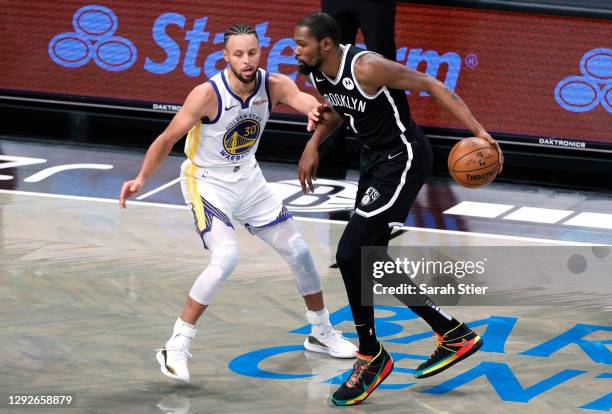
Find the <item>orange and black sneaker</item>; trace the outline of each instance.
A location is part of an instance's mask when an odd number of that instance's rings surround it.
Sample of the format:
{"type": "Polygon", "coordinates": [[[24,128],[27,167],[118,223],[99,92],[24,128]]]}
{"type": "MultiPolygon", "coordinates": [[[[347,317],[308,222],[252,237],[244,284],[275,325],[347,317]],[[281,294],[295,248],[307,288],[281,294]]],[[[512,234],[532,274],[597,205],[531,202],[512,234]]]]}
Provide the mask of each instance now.
{"type": "Polygon", "coordinates": [[[468,328],[465,324],[462,323],[442,336],[436,333],[434,335],[437,341],[437,346],[434,352],[427,361],[420,365],[418,367],[414,374],[416,378],[426,378],[437,374],[449,368],[455,364],[468,357],[480,349],[484,342],[475,332],[468,328]]]}
{"type": "Polygon", "coordinates": [[[359,404],[366,399],[391,372],[394,365],[393,360],[387,351],[380,344],[380,349],[377,355],[373,356],[364,356],[357,353],[357,360],[354,365],[352,373],[349,377],[338,389],[332,396],[331,399],[334,404],[343,406],[359,404]]]}

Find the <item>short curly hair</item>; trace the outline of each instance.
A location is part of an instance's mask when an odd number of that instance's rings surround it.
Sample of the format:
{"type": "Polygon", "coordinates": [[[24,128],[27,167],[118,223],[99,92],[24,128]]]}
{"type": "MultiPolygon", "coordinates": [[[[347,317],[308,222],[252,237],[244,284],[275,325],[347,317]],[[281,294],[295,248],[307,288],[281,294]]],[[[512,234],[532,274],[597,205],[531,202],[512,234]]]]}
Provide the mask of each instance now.
{"type": "Polygon", "coordinates": [[[319,12],[315,12],[304,17],[297,22],[296,26],[301,27],[307,27],[311,35],[319,41],[323,40],[326,37],[330,37],[333,42],[337,45],[340,43],[340,39],[341,33],[339,25],[333,17],[326,13],[319,12]]]}

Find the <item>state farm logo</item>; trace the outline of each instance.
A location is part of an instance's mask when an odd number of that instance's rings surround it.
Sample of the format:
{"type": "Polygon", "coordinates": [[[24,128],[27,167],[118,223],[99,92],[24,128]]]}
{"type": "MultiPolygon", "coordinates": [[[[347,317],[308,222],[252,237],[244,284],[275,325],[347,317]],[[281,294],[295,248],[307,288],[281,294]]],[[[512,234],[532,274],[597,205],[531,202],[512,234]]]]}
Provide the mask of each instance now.
{"type": "Polygon", "coordinates": [[[106,7],[99,5],[88,5],[77,10],[73,16],[72,23],[74,31],[59,34],[52,38],[48,46],[48,53],[52,60],[59,65],[69,68],[75,68],[85,65],[92,59],[101,68],[108,71],[122,71],[131,67],[137,59],[137,50],[131,41],[123,37],[114,35],[118,27],[118,20],[113,11],[106,7]]]}
{"type": "Polygon", "coordinates": [[[596,48],[585,53],[579,64],[581,75],[573,75],[566,78],[559,82],[555,89],[555,98],[558,104],[563,108],[572,112],[585,112],[593,110],[600,104],[607,111],[612,113],[612,49],[604,48],[596,48]]]}

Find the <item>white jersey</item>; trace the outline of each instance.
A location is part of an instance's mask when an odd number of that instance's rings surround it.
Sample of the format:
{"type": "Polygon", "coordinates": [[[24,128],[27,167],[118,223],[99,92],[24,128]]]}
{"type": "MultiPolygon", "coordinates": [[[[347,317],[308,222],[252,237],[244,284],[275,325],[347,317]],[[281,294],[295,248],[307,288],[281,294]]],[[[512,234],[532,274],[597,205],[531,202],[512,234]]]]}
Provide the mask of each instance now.
{"type": "Polygon", "coordinates": [[[182,170],[184,174],[189,171],[189,175],[194,174],[196,169],[205,169],[207,174],[226,178],[230,181],[234,181],[243,177],[257,167],[255,156],[261,134],[271,113],[271,99],[269,95],[269,74],[264,70],[259,68],[256,77],[256,85],[251,95],[244,101],[231,90],[226,69],[213,76],[209,81],[212,85],[217,97],[218,109],[216,118],[212,120],[202,119],[189,131],[185,145],[185,153],[188,159],[183,163],[182,170]]]}

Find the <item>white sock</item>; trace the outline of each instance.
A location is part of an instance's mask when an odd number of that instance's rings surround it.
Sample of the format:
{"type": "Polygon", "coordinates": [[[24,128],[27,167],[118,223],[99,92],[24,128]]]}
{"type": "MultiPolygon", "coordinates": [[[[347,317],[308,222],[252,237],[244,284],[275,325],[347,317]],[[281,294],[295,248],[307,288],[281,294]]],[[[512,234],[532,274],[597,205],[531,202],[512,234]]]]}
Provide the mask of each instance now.
{"type": "Polygon", "coordinates": [[[188,323],[184,321],[179,317],[177,320],[177,322],[175,325],[175,330],[176,328],[176,324],[181,324],[179,325],[185,326],[191,329],[196,329],[196,325],[193,325],[188,323]]]}
{"type": "Polygon", "coordinates": [[[178,346],[180,348],[185,348],[189,350],[191,343],[192,339],[195,335],[197,331],[196,326],[185,322],[179,317],[176,321],[174,326],[173,333],[167,344],[166,348],[174,348],[178,346]],[[170,347],[169,344],[175,345],[170,347]]]}
{"type": "Polygon", "coordinates": [[[312,311],[308,310],[306,313],[307,320],[311,325],[311,332],[315,334],[325,334],[331,332],[332,326],[329,320],[329,313],[325,307],[318,311],[312,311]]]}

